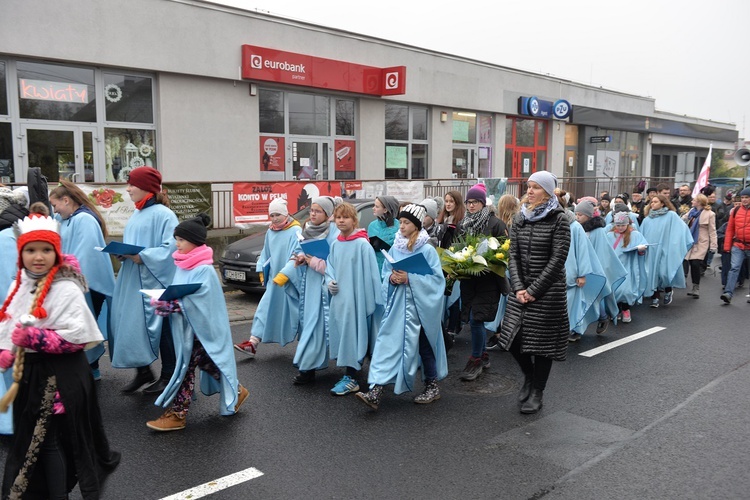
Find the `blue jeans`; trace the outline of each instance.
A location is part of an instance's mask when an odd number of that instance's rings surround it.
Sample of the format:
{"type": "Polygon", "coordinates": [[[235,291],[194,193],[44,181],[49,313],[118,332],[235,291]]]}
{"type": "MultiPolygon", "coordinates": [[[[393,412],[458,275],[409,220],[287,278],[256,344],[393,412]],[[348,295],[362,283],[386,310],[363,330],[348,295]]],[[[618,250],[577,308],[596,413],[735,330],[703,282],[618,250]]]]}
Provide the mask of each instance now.
{"type": "Polygon", "coordinates": [[[742,250],[735,246],[731,246],[731,267],[728,275],[724,292],[732,296],[738,280],[739,274],[743,264],[748,257],[750,257],[750,250],[742,250]]]}
{"type": "Polygon", "coordinates": [[[423,329],[421,329],[419,337],[419,353],[422,363],[423,377],[424,375],[425,380],[437,380],[436,359],[433,350],[425,334],[423,329]]]}
{"type": "Polygon", "coordinates": [[[486,332],[483,321],[475,320],[473,318],[473,313],[471,313],[469,322],[471,333],[472,357],[479,358],[485,352],[486,346],[486,332]]]}

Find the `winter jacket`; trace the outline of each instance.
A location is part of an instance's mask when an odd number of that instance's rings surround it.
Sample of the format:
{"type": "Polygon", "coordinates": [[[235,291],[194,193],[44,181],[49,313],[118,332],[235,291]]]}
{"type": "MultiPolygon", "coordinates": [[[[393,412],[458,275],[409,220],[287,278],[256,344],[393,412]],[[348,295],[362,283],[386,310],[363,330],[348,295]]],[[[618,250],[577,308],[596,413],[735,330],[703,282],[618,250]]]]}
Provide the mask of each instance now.
{"type": "Polygon", "coordinates": [[[745,250],[750,250],[750,209],[740,205],[737,209],[733,209],[728,222],[725,236],[724,247],[725,253],[729,253],[732,246],[736,246],[740,249],[745,250]]]}
{"type": "Polygon", "coordinates": [[[512,292],[509,296],[507,307],[501,330],[500,345],[506,350],[520,334],[521,353],[545,356],[560,362],[566,358],[569,331],[568,326],[565,264],[570,244],[570,226],[562,209],[558,208],[549,213],[544,219],[533,222],[527,221],[521,213],[516,215],[511,226],[509,266],[512,292]],[[522,305],[514,293],[525,289],[536,300],[522,305]]]}
{"type": "Polygon", "coordinates": [[[685,260],[701,260],[705,259],[707,252],[711,249],[717,249],[716,218],[716,214],[709,210],[701,210],[699,217],[699,235],[698,239],[690,249],[685,257],[685,260]]]}
{"type": "MultiPolygon", "coordinates": [[[[492,272],[487,272],[477,277],[461,281],[460,287],[462,310],[462,320],[468,322],[471,316],[474,320],[490,322],[495,320],[501,294],[509,294],[509,286],[507,278],[499,276],[492,272]]],[[[482,234],[495,237],[506,236],[507,226],[492,213],[484,229],[482,230],[482,234]]]]}
{"type": "Polygon", "coordinates": [[[29,215],[29,211],[23,205],[15,204],[11,204],[0,213],[0,231],[11,226],[17,221],[29,215]]]}

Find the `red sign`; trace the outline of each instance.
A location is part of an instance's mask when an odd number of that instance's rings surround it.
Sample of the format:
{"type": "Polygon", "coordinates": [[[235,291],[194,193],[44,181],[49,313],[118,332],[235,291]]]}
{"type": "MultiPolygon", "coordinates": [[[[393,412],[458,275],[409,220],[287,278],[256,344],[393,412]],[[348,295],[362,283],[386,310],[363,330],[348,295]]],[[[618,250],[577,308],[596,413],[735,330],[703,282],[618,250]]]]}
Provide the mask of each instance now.
{"type": "Polygon", "coordinates": [[[283,172],[285,169],[284,138],[280,137],[260,136],[260,171],[279,171],[283,172]]]}
{"type": "Polygon", "coordinates": [[[289,213],[293,214],[305,208],[310,206],[312,199],[319,196],[341,196],[340,182],[330,181],[320,182],[284,182],[252,183],[233,183],[233,211],[235,224],[261,223],[269,221],[268,212],[268,205],[274,198],[283,198],[287,200],[289,213]]]}
{"type": "Polygon", "coordinates": [[[334,156],[335,172],[355,172],[356,168],[356,142],[352,140],[334,140],[334,156]]]}
{"type": "Polygon", "coordinates": [[[255,46],[242,45],[242,78],[343,91],[380,96],[405,94],[406,66],[400,66],[385,68],[374,67],[255,46]]]}

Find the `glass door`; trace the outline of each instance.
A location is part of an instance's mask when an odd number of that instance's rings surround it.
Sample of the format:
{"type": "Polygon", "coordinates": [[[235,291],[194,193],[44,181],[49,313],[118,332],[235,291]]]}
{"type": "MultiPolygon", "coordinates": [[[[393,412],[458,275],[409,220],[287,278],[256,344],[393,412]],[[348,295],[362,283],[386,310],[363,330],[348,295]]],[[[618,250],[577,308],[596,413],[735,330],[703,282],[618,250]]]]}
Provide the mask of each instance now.
{"type": "Polygon", "coordinates": [[[452,178],[476,178],[476,153],[474,148],[460,148],[454,147],[452,155],[452,178]]]}
{"type": "Polygon", "coordinates": [[[22,125],[21,131],[23,163],[26,171],[30,168],[38,167],[50,183],[57,182],[64,179],[79,183],[86,182],[94,182],[96,177],[96,155],[94,149],[94,129],[85,127],[39,126],[31,125],[22,125]]]}
{"type": "Polygon", "coordinates": [[[290,148],[291,170],[287,175],[291,174],[291,179],[306,180],[329,180],[329,157],[330,150],[328,141],[318,140],[300,140],[290,139],[290,148]]]}
{"type": "Polygon", "coordinates": [[[534,150],[524,150],[517,148],[516,149],[513,163],[512,174],[514,178],[528,177],[532,173],[536,171],[536,155],[534,150]]]}

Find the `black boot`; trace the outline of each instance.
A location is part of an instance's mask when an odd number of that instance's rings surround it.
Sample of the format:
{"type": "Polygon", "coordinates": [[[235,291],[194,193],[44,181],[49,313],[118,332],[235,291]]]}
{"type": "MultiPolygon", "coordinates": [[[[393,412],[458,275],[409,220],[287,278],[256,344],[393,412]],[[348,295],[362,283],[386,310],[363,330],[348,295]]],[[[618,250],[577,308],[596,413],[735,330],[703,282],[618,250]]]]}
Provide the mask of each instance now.
{"type": "Polygon", "coordinates": [[[162,376],[150,385],[146,387],[143,391],[144,394],[158,394],[162,393],[167,386],[171,377],[166,377],[162,376]]]}
{"type": "Polygon", "coordinates": [[[528,399],[522,406],[520,410],[521,414],[535,414],[542,408],[543,404],[542,399],[543,395],[543,391],[535,388],[533,388],[528,399]]]}
{"type": "Polygon", "coordinates": [[[518,403],[522,403],[526,402],[529,398],[531,392],[532,382],[532,377],[528,375],[525,375],[524,382],[518,394],[518,403]]]}
{"type": "Polygon", "coordinates": [[[293,378],[293,385],[303,385],[311,383],[315,381],[315,370],[311,370],[307,371],[300,371],[298,375],[293,378]]]}
{"type": "Polygon", "coordinates": [[[139,367],[138,366],[136,375],[134,379],[127,385],[123,387],[122,392],[131,393],[137,390],[142,386],[146,384],[151,383],[155,380],[155,378],[149,366],[139,367]]]}

